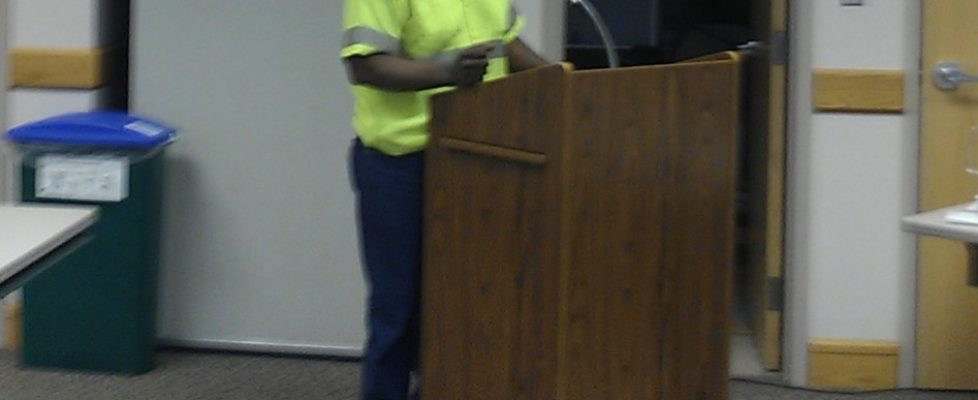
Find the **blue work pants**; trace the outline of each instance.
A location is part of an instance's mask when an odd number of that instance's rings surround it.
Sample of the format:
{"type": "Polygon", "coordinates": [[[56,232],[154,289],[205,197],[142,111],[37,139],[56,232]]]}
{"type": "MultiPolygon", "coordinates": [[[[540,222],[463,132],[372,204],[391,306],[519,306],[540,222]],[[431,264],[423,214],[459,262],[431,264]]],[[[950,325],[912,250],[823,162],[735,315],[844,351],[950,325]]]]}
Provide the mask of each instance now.
{"type": "Polygon", "coordinates": [[[408,398],[412,372],[417,369],[419,342],[419,302],[421,278],[422,228],[422,209],[424,156],[421,152],[403,156],[389,156],[365,146],[357,139],[351,150],[352,177],[357,194],[358,216],[362,259],[368,284],[368,338],[363,359],[362,380],[362,399],[367,400],[404,400],[408,398]]]}

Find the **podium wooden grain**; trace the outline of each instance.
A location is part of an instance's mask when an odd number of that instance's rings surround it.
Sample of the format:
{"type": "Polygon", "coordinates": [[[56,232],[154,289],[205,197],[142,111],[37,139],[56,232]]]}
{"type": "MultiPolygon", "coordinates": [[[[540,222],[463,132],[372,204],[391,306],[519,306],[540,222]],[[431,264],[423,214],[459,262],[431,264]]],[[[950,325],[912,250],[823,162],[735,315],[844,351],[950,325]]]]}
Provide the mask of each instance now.
{"type": "Polygon", "coordinates": [[[429,400],[628,400],[724,399],[727,395],[729,320],[734,242],[734,208],[739,120],[740,63],[735,54],[727,53],[695,62],[623,69],[569,72],[555,66],[530,71],[475,88],[438,95],[433,100],[432,138],[426,158],[426,226],[422,312],[422,362],[424,397],[429,400]]]}

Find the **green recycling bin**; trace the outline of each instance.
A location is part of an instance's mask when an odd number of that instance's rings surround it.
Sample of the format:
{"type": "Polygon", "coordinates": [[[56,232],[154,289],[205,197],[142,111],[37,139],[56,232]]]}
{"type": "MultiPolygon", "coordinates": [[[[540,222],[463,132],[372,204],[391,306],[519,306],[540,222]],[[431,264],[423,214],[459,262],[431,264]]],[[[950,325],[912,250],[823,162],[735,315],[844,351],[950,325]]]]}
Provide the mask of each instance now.
{"type": "Polygon", "coordinates": [[[161,209],[165,146],[176,138],[174,130],[154,122],[119,112],[92,112],[60,116],[13,128],[7,138],[16,144],[21,154],[22,202],[93,205],[99,207],[99,220],[90,228],[91,240],[29,283],[23,289],[23,333],[22,362],[25,367],[79,370],[139,375],[153,369],[156,343],[156,312],[161,225],[161,209]]]}

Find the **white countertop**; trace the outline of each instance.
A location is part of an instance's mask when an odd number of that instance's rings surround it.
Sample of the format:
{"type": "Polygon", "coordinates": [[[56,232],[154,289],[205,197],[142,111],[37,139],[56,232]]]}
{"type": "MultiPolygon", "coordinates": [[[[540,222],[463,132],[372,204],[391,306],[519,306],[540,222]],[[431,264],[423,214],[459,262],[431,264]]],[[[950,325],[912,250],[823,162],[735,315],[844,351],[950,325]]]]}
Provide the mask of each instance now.
{"type": "Polygon", "coordinates": [[[946,222],[945,217],[948,212],[961,210],[971,203],[966,203],[905,217],[902,220],[904,230],[920,234],[936,236],[972,243],[978,243],[978,225],[954,223],[946,222]]]}
{"type": "Polygon", "coordinates": [[[0,283],[4,282],[79,234],[96,220],[98,210],[93,207],[25,205],[0,205],[0,283]]]}

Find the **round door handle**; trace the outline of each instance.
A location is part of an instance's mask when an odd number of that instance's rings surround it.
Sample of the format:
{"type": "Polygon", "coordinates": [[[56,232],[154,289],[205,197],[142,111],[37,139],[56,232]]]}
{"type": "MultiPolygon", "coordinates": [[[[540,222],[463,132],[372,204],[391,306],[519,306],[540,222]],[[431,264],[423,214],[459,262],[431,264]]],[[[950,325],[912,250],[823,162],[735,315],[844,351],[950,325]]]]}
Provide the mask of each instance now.
{"type": "Polygon", "coordinates": [[[938,88],[945,91],[952,91],[958,89],[961,84],[978,82],[978,76],[971,75],[964,72],[958,63],[953,61],[946,61],[938,63],[932,75],[934,85],[938,88]]]}

